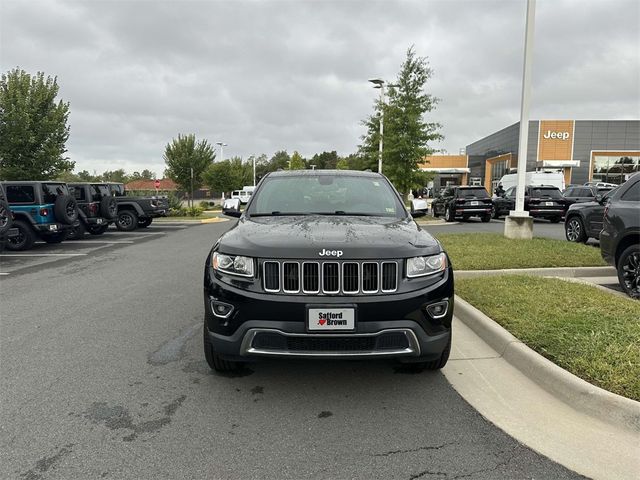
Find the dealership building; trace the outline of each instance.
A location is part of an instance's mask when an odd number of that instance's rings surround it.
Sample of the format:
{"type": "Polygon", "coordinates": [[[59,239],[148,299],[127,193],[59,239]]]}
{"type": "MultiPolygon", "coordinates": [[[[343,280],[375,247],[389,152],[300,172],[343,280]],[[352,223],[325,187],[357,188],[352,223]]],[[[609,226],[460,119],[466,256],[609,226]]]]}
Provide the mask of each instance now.
{"type": "MultiPolygon", "coordinates": [[[[640,120],[537,120],[529,122],[527,158],[527,171],[558,171],[563,173],[566,184],[583,184],[589,181],[600,181],[619,184],[625,181],[631,174],[640,170],[640,120]]],[[[425,163],[419,166],[422,170],[436,173],[433,186],[437,189],[447,185],[483,185],[489,192],[493,192],[501,177],[517,167],[517,157],[519,142],[519,122],[466,146],[464,155],[436,155],[427,157],[425,163]]]]}

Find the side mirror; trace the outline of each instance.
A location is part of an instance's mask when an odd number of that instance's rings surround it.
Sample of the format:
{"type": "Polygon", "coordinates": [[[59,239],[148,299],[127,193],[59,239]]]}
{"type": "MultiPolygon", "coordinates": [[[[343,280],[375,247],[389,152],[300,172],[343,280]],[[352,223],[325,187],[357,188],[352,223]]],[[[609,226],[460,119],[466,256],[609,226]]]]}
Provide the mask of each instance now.
{"type": "Polygon", "coordinates": [[[242,213],[240,209],[240,199],[228,199],[224,201],[222,209],[222,213],[229,216],[239,218],[242,213]]]}
{"type": "Polygon", "coordinates": [[[426,215],[428,208],[428,204],[426,200],[421,198],[411,200],[411,214],[413,218],[420,217],[426,215]]]}

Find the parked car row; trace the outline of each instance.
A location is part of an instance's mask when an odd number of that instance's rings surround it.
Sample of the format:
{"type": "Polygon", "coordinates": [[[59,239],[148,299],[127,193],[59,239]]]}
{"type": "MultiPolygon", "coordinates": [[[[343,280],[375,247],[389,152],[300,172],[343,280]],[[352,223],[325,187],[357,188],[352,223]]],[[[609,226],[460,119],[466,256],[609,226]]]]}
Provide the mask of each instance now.
{"type": "Polygon", "coordinates": [[[151,224],[153,218],[166,215],[168,211],[168,201],[166,197],[137,197],[127,196],[122,183],[67,183],[56,181],[5,181],[0,183],[2,187],[2,199],[0,203],[0,244],[10,250],[29,250],[37,240],[53,243],[82,238],[86,232],[95,235],[102,235],[112,223],[120,230],[129,231],[146,227],[151,224]]]}

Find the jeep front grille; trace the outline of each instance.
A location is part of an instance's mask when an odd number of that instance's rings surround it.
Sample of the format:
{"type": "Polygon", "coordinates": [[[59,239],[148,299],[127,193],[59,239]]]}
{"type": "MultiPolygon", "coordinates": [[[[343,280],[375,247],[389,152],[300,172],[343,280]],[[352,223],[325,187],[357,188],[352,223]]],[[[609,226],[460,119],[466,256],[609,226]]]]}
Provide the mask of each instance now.
{"type": "Polygon", "coordinates": [[[263,282],[263,287],[266,292],[290,294],[312,294],[347,295],[389,293],[398,290],[398,263],[394,261],[323,261],[319,262],[266,260],[262,262],[263,282]]]}

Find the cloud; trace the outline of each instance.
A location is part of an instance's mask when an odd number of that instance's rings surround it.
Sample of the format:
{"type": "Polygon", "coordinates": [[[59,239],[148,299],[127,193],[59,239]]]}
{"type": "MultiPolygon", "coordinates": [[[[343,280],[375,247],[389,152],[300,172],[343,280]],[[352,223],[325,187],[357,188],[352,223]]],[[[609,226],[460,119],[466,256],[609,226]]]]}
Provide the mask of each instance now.
{"type": "MultiPolygon", "coordinates": [[[[366,81],[374,76],[394,80],[408,47],[414,45],[418,55],[427,56],[435,73],[427,89],[442,100],[428,119],[442,123],[445,140],[436,147],[452,152],[519,120],[525,2],[508,0],[466,1],[247,1],[32,1],[4,0],[0,8],[0,67],[5,71],[16,66],[58,76],[61,98],[71,103],[69,154],[81,169],[101,171],[121,167],[131,171],[147,168],[162,173],[164,145],[179,133],[194,133],[200,138],[229,143],[224,155],[270,154],[280,149],[297,150],[306,156],[334,148],[344,155],[356,150],[363,129],[359,122],[369,114],[377,94],[366,81]]],[[[533,118],[637,118],[640,110],[640,37],[635,23],[640,14],[640,3],[633,0],[539,0],[537,4],[532,114],[533,118]]]]}

